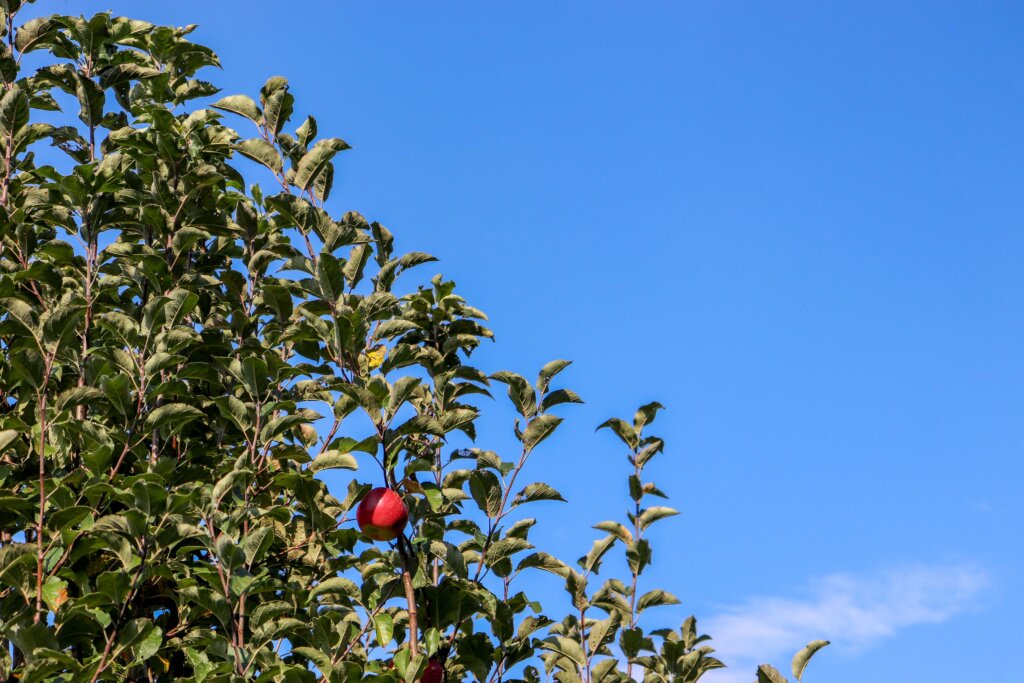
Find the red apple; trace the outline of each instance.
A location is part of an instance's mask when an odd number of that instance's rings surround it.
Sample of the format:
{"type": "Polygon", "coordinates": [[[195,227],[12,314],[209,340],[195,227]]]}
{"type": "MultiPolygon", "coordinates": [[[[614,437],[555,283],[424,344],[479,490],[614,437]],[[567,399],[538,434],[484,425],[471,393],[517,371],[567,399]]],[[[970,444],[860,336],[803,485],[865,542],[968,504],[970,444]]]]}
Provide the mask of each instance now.
{"type": "Polygon", "coordinates": [[[442,683],[444,679],[444,668],[437,660],[431,659],[428,663],[423,675],[420,680],[420,683],[442,683]]]}
{"type": "Polygon", "coordinates": [[[357,510],[357,522],[362,532],[368,537],[377,541],[389,541],[395,539],[401,534],[408,521],[409,514],[408,509],[399,494],[390,488],[379,487],[370,491],[361,501],[357,510]]]}

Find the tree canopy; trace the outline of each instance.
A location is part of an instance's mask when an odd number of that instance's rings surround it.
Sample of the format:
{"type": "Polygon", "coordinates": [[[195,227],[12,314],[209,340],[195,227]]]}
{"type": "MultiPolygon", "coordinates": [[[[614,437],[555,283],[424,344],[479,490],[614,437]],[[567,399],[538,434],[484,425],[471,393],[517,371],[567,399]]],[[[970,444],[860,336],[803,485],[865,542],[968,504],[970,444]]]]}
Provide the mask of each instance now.
{"type": "MultiPolygon", "coordinates": [[[[435,260],[425,252],[398,252],[389,229],[355,212],[335,213],[329,205],[336,158],[349,147],[341,138],[321,136],[312,115],[293,122],[294,96],[285,77],[271,76],[256,93],[222,96],[204,74],[219,63],[213,51],[191,40],[192,27],[176,28],[101,13],[91,18],[53,15],[18,23],[23,1],[0,0],[0,158],[0,675],[19,681],[281,681],[419,680],[433,659],[449,680],[693,681],[720,664],[691,616],[679,629],[653,628],[646,611],[679,602],[669,591],[645,586],[641,575],[653,559],[647,529],[677,512],[651,500],[666,496],[643,472],[665,445],[649,431],[661,405],[645,404],[631,420],[612,419],[601,425],[619,438],[628,464],[626,514],[595,525],[601,535],[578,561],[568,563],[530,544],[536,502],[563,500],[546,482],[527,483],[531,462],[580,396],[556,383],[569,361],[552,360],[533,379],[508,371],[489,372],[471,364],[473,350],[492,337],[485,315],[457,293],[454,282],[406,273],[435,260]],[[355,508],[373,486],[398,491],[412,518],[408,532],[391,543],[372,542],[355,525],[355,508]],[[503,455],[475,444],[479,405],[500,387],[516,409],[517,452],[503,455]],[[528,595],[533,572],[551,572],[565,584],[566,604],[542,605],[528,595]],[[327,470],[353,470],[346,490],[331,492],[318,474],[327,470]],[[619,578],[601,575],[603,559],[621,552],[629,573],[619,578]]],[[[792,663],[796,678],[821,640],[792,663]]],[[[758,680],[784,680],[772,667],[761,667],[758,680]]]]}

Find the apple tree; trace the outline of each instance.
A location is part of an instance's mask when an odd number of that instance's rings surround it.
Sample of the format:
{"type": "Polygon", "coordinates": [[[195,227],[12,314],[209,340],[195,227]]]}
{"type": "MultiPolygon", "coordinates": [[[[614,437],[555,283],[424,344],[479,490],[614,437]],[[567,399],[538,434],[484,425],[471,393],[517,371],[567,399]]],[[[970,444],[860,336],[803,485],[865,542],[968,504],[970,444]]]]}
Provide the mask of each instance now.
{"type": "MultiPolygon", "coordinates": [[[[534,378],[473,366],[473,351],[492,336],[486,317],[441,276],[420,277],[433,257],[421,251],[401,252],[387,227],[330,202],[336,160],[349,144],[321,134],[312,115],[295,120],[295,98],[284,77],[270,77],[256,92],[223,96],[206,77],[218,56],[191,38],[191,31],[103,13],[89,18],[53,15],[25,20],[27,0],[0,0],[0,677],[10,681],[183,681],[227,682],[453,681],[694,681],[720,664],[691,616],[679,629],[660,628],[647,614],[677,599],[642,580],[653,556],[648,529],[675,514],[644,468],[665,446],[649,429],[661,406],[643,405],[632,419],[605,422],[628,456],[623,519],[598,521],[599,537],[577,562],[567,562],[530,543],[538,502],[563,500],[559,492],[527,472],[580,396],[557,383],[567,361],[548,362],[534,378]],[[475,442],[481,402],[506,393],[515,410],[515,453],[498,453],[475,442]],[[537,602],[533,578],[545,571],[565,585],[565,600],[537,602]],[[618,552],[629,574],[615,578],[601,563],[618,552]]],[[[774,681],[770,666],[757,677],[774,681]]]]}

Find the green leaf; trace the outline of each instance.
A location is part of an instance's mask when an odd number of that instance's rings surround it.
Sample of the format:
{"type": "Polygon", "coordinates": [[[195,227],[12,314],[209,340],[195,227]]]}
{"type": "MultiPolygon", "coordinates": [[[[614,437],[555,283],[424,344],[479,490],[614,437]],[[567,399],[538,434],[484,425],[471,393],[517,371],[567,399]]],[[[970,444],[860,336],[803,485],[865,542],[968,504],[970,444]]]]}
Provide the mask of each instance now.
{"type": "Polygon", "coordinates": [[[170,327],[180,324],[185,317],[192,313],[198,304],[200,299],[199,295],[194,292],[181,288],[177,288],[168,293],[168,301],[164,309],[165,323],[170,327]]]}
{"type": "Polygon", "coordinates": [[[675,596],[668,592],[660,589],[656,589],[646,593],[639,598],[637,605],[638,611],[642,611],[650,607],[679,604],[680,602],[675,596]]]}
{"type": "Polygon", "coordinates": [[[333,680],[332,676],[334,669],[332,658],[325,653],[312,647],[299,646],[291,649],[292,653],[309,659],[319,670],[326,680],[333,680]]]}
{"type": "Polygon", "coordinates": [[[794,656],[791,666],[792,672],[797,681],[801,681],[804,670],[811,659],[818,651],[830,644],[829,640],[814,640],[802,649],[794,656]]]}
{"type": "Polygon", "coordinates": [[[0,452],[7,448],[19,437],[19,431],[12,429],[8,429],[6,430],[0,430],[0,452]]]}
{"type": "Polygon", "coordinates": [[[255,562],[259,562],[274,540],[273,531],[271,527],[267,526],[258,526],[254,529],[251,529],[242,539],[241,545],[245,554],[246,564],[251,566],[255,562]]]}
{"type": "Polygon", "coordinates": [[[248,158],[261,164],[276,174],[281,172],[283,165],[281,158],[276,149],[273,145],[265,140],[258,138],[254,138],[245,140],[235,146],[236,151],[248,158]]]}
{"type": "Polygon", "coordinates": [[[142,662],[150,658],[158,652],[163,642],[163,635],[161,629],[154,626],[134,646],[136,662],[142,662]]]}
{"type": "Polygon", "coordinates": [[[427,415],[415,415],[395,429],[395,433],[399,435],[424,434],[443,435],[443,430],[437,420],[427,415]]]}
{"type": "Polygon", "coordinates": [[[238,480],[243,478],[245,475],[250,474],[248,470],[243,468],[238,468],[228,472],[216,482],[212,490],[211,499],[215,507],[219,504],[226,494],[228,494],[238,484],[238,480]]]}
{"type": "Polygon", "coordinates": [[[354,247],[353,248],[349,258],[342,270],[342,272],[351,287],[355,287],[361,281],[365,267],[372,253],[370,246],[366,244],[361,244],[354,247]]]}
{"type": "Polygon", "coordinates": [[[639,517],[638,523],[641,530],[645,529],[656,521],[679,514],[677,510],[666,506],[653,506],[644,510],[639,517]]]}
{"type": "Polygon", "coordinates": [[[516,633],[516,637],[520,639],[524,639],[532,635],[541,629],[551,624],[551,620],[543,615],[539,616],[533,616],[531,615],[524,618],[518,627],[516,633]]]}
{"type": "Polygon", "coordinates": [[[608,428],[612,430],[620,439],[624,443],[632,449],[636,448],[638,444],[638,440],[635,431],[626,422],[618,418],[610,418],[598,426],[597,430],[608,428]]]}
{"type": "Polygon", "coordinates": [[[387,613],[379,613],[374,617],[373,621],[379,647],[385,647],[391,642],[393,635],[393,629],[394,625],[392,616],[387,613]]]}
{"type": "Polygon", "coordinates": [[[241,361],[238,373],[239,377],[250,396],[255,400],[259,400],[267,390],[266,384],[268,377],[268,372],[267,363],[261,358],[254,356],[247,356],[241,361]]]}
{"type": "Polygon", "coordinates": [[[603,557],[611,548],[617,539],[614,535],[609,535],[601,539],[595,540],[590,551],[578,560],[578,564],[586,571],[596,573],[599,571],[600,565],[603,557]]]}
{"type": "Polygon", "coordinates": [[[499,562],[525,550],[534,548],[529,542],[521,538],[511,537],[507,537],[500,540],[493,542],[487,551],[486,560],[488,566],[493,566],[499,562]]]}
{"type": "Polygon", "coordinates": [[[188,647],[184,648],[185,656],[192,668],[194,675],[194,679],[196,683],[203,683],[215,669],[216,665],[211,662],[207,654],[203,651],[188,647]]]}
{"type": "Polygon", "coordinates": [[[393,319],[380,324],[373,333],[373,340],[379,340],[388,339],[400,336],[403,333],[419,329],[419,325],[412,321],[400,319],[393,319]]]}
{"type": "Polygon", "coordinates": [[[547,414],[542,414],[530,421],[523,433],[522,438],[524,449],[528,452],[532,451],[541,442],[553,433],[558,426],[562,423],[563,419],[559,417],[547,414]]]}
{"type": "Polygon", "coordinates": [[[162,72],[158,69],[133,63],[122,63],[114,65],[103,70],[100,76],[100,86],[105,89],[134,80],[146,80],[160,76],[162,72]]]}
{"type": "Polygon", "coordinates": [[[550,650],[568,658],[581,668],[586,667],[586,657],[579,642],[563,636],[553,636],[541,642],[541,647],[550,650]]]}
{"type": "Polygon", "coordinates": [[[515,506],[536,501],[553,500],[565,502],[565,500],[558,491],[549,485],[541,482],[529,484],[515,496],[512,505],[515,506]]]}
{"type": "Polygon", "coordinates": [[[653,422],[658,411],[664,409],[664,406],[657,402],[651,402],[639,408],[634,417],[634,429],[639,434],[644,426],[653,422]]]}
{"type": "Polygon", "coordinates": [[[541,410],[545,412],[554,406],[569,403],[582,404],[583,400],[573,391],[565,389],[558,389],[546,395],[541,402],[541,410]]]}
{"type": "Polygon", "coordinates": [[[642,538],[631,543],[627,544],[627,549],[626,554],[627,558],[627,562],[632,572],[640,574],[643,570],[651,561],[651,549],[648,540],[642,538]]]}
{"type": "MultiPolygon", "coordinates": [[[[592,666],[591,680],[597,683],[615,681],[622,680],[618,677],[621,675],[617,670],[619,662],[616,658],[609,658],[599,661],[592,666]]],[[[683,680],[681,677],[676,680],[683,680]]]]}
{"type": "Polygon", "coordinates": [[[529,568],[535,568],[543,570],[564,578],[568,575],[569,569],[562,561],[549,554],[542,552],[537,552],[529,555],[519,562],[517,566],[517,571],[529,568]]]}
{"type": "Polygon", "coordinates": [[[292,184],[306,191],[318,174],[322,171],[338,152],[349,149],[349,145],[339,138],[328,138],[317,142],[310,151],[305,154],[298,163],[292,184]]]}
{"type": "Polygon", "coordinates": [[[354,456],[346,452],[341,452],[334,450],[329,450],[318,455],[308,466],[309,471],[314,472],[331,469],[339,469],[358,470],[358,464],[354,456]]]}
{"type": "Polygon", "coordinates": [[[408,376],[399,379],[391,386],[389,399],[386,412],[390,415],[394,415],[404,403],[411,399],[421,382],[419,378],[408,376]]]}
{"type": "Polygon", "coordinates": [[[537,412],[536,394],[534,389],[524,377],[508,371],[502,371],[492,374],[490,378],[508,385],[508,395],[520,414],[527,418],[533,418],[537,412]]]}
{"type": "Polygon", "coordinates": [[[130,659],[135,663],[141,663],[150,657],[158,651],[162,642],[162,631],[148,619],[138,618],[127,622],[118,632],[119,651],[128,650],[135,655],[130,659]]]}
{"type": "Polygon", "coordinates": [[[495,518],[501,513],[502,486],[497,476],[489,470],[474,470],[469,478],[469,485],[470,493],[480,509],[490,518],[495,518]]]}
{"type": "Polygon", "coordinates": [[[547,393],[551,379],[571,364],[573,361],[565,360],[553,360],[544,365],[539,373],[537,383],[537,389],[542,395],[547,393]]]}
{"type": "Polygon", "coordinates": [[[450,543],[435,540],[430,542],[429,547],[431,554],[443,561],[450,571],[457,577],[465,577],[467,570],[465,559],[461,551],[456,547],[450,543]]]}
{"type": "Polygon", "coordinates": [[[0,134],[6,137],[15,133],[25,126],[29,120],[29,100],[22,88],[16,85],[5,92],[0,99],[0,134]]]}
{"type": "Polygon", "coordinates": [[[17,29],[15,44],[16,49],[20,52],[28,52],[49,45],[59,25],[51,15],[28,20],[17,29]]]}
{"type": "MultiPolygon", "coordinates": [[[[415,657],[411,657],[407,663],[404,663],[402,658],[396,656],[395,660],[396,668],[401,675],[404,683],[415,683],[420,680],[425,668],[427,660],[423,653],[418,653],[415,657]]],[[[403,652],[399,654],[405,654],[404,650],[403,652]]]]}
{"type": "Polygon", "coordinates": [[[105,96],[104,92],[96,82],[91,79],[76,73],[76,96],[80,105],[80,111],[79,118],[88,126],[95,128],[99,126],[104,114],[105,96]]]}
{"type": "Polygon", "coordinates": [[[644,444],[640,449],[636,456],[636,462],[641,468],[645,466],[648,461],[656,454],[663,451],[664,447],[664,443],[662,439],[654,437],[644,438],[644,444]]]}
{"type": "Polygon", "coordinates": [[[761,664],[757,670],[757,683],[788,683],[787,679],[775,668],[768,664],[761,664]]]}
{"type": "Polygon", "coordinates": [[[636,657],[646,644],[645,641],[650,642],[649,638],[645,639],[643,631],[640,627],[630,629],[630,628],[622,629],[620,633],[619,645],[625,655],[630,658],[636,657]]]}
{"type": "Polygon", "coordinates": [[[262,112],[252,98],[244,95],[232,95],[223,98],[208,106],[214,108],[226,111],[240,115],[248,119],[257,125],[262,119],[262,112]]]}
{"type": "Polygon", "coordinates": [[[179,432],[186,424],[203,416],[203,412],[192,406],[181,403],[171,403],[157,408],[150,413],[145,422],[146,429],[153,431],[169,427],[171,432],[179,432]]]}
{"type": "Polygon", "coordinates": [[[276,440],[283,440],[282,436],[300,425],[308,425],[309,418],[301,414],[280,414],[268,422],[261,431],[260,439],[265,442],[276,440]]]}
{"type": "Polygon", "coordinates": [[[261,98],[263,102],[264,122],[269,133],[274,136],[278,135],[292,114],[294,98],[288,91],[287,80],[280,76],[269,79],[261,92],[261,98]]]}
{"type": "Polygon", "coordinates": [[[614,639],[620,620],[618,613],[614,613],[609,618],[597,621],[592,624],[588,637],[588,645],[591,653],[596,652],[606,641],[614,639]]]}
{"type": "Polygon", "coordinates": [[[594,528],[600,530],[604,531],[613,535],[620,540],[627,544],[633,542],[633,536],[630,530],[621,523],[613,521],[605,521],[594,525],[594,528]]]}
{"type": "Polygon", "coordinates": [[[357,598],[360,594],[359,587],[351,579],[344,577],[332,577],[318,583],[314,589],[310,592],[310,600],[318,597],[322,595],[343,595],[353,598],[357,598]]]}
{"type": "Polygon", "coordinates": [[[629,476],[629,491],[630,497],[634,502],[638,502],[644,497],[643,485],[640,479],[637,475],[633,474],[629,476]]]}
{"type": "Polygon", "coordinates": [[[315,118],[312,116],[308,116],[305,120],[296,130],[296,136],[302,145],[308,145],[311,140],[317,136],[317,124],[315,118]]]}
{"type": "Polygon", "coordinates": [[[249,411],[253,404],[248,404],[233,396],[223,396],[216,399],[217,406],[224,417],[232,421],[242,430],[246,432],[253,427],[253,423],[249,411]]]}
{"type": "Polygon", "coordinates": [[[86,386],[76,386],[64,391],[57,397],[57,410],[65,410],[74,406],[93,403],[104,396],[104,393],[98,388],[86,386]]]}

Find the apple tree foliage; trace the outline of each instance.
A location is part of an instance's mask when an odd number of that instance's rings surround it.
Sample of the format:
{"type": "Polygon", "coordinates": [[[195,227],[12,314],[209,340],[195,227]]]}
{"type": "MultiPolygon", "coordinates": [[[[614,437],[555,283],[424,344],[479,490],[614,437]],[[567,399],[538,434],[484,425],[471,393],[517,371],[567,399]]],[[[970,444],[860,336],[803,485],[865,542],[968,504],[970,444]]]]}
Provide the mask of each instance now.
{"type": "MultiPolygon", "coordinates": [[[[10,681],[152,681],[333,683],[367,678],[412,683],[434,658],[450,680],[693,681],[720,665],[691,617],[677,630],[653,627],[647,612],[678,601],[670,592],[645,586],[641,576],[653,557],[648,530],[677,511],[650,501],[665,496],[643,471],[664,443],[648,432],[660,405],[645,405],[631,419],[603,423],[628,452],[628,514],[596,524],[601,536],[577,562],[566,562],[530,544],[534,503],[563,499],[550,485],[529,481],[528,466],[579,396],[554,384],[567,361],[552,361],[532,380],[511,372],[487,372],[470,364],[472,351],[491,336],[484,314],[456,293],[454,282],[406,274],[434,260],[424,252],[398,253],[390,230],[358,214],[329,211],[335,160],[349,145],[319,133],[314,117],[293,121],[294,97],[284,77],[269,78],[258,92],[225,96],[201,75],[219,64],[213,51],[189,39],[192,31],[103,14],[88,18],[54,15],[19,22],[25,0],[0,0],[0,678],[10,681]],[[412,524],[397,544],[370,543],[354,526],[354,507],[372,486],[394,487],[410,508],[412,524]],[[475,445],[478,406],[500,387],[516,409],[517,452],[502,454],[475,445]],[[536,572],[553,573],[566,589],[565,603],[540,604],[528,594],[536,572]],[[350,469],[348,489],[328,490],[318,472],[350,469]],[[617,552],[628,575],[602,575],[602,562],[617,552]]],[[[767,664],[756,674],[760,680],[785,680],[767,664]]]]}

